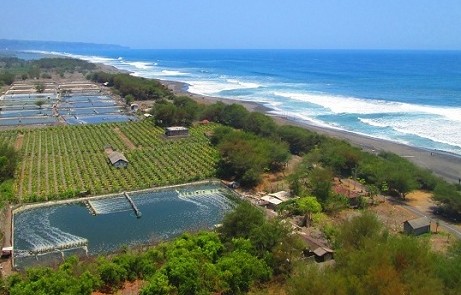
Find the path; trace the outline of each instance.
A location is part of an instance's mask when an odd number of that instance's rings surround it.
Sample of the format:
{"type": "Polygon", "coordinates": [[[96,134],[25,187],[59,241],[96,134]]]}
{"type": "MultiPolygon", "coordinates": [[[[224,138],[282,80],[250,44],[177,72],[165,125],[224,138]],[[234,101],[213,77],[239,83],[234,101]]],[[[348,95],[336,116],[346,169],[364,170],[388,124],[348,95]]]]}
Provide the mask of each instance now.
{"type": "Polygon", "coordinates": [[[136,149],[136,147],[122,131],[117,127],[113,129],[114,130],[127,147],[131,150],[136,149]]]}
{"type": "Polygon", "coordinates": [[[19,151],[21,148],[23,144],[24,136],[24,134],[20,133],[19,133],[16,139],[15,146],[16,151],[19,151]]]}
{"type": "Polygon", "coordinates": [[[444,229],[448,232],[454,235],[457,239],[461,239],[461,231],[457,226],[453,224],[440,219],[441,218],[436,215],[430,212],[424,211],[423,211],[413,206],[408,205],[401,201],[394,198],[388,197],[386,197],[386,200],[399,206],[400,206],[405,209],[420,217],[427,217],[432,220],[430,221],[434,221],[438,220],[439,222],[439,226],[444,229]]]}

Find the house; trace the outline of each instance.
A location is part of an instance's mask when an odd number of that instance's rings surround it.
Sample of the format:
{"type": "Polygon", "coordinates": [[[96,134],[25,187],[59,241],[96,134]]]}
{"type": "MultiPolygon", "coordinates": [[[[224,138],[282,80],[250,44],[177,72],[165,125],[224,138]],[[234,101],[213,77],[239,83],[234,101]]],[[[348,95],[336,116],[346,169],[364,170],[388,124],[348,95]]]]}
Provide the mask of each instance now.
{"type": "Polygon", "coordinates": [[[175,126],[173,127],[169,127],[165,128],[165,136],[170,137],[176,137],[187,136],[189,135],[189,131],[188,128],[180,126],[175,126]]]}
{"type": "Polygon", "coordinates": [[[403,223],[404,232],[407,234],[414,235],[419,235],[430,232],[430,220],[426,217],[422,217],[416,219],[408,220],[403,223]]]}
{"type": "Polygon", "coordinates": [[[114,167],[119,168],[126,168],[129,162],[128,161],[125,156],[121,153],[116,151],[112,151],[112,152],[108,154],[108,158],[110,162],[114,167]]]}

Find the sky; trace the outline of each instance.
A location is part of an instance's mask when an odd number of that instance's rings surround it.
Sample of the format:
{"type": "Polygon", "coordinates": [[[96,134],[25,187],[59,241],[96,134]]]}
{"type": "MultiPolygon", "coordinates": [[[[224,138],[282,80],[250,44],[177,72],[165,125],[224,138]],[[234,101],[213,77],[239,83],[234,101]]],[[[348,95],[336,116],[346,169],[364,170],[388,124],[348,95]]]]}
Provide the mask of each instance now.
{"type": "Polygon", "coordinates": [[[38,40],[49,41],[70,41],[124,45],[133,48],[166,49],[286,49],[438,49],[461,50],[461,0],[269,0],[130,0],[20,0],[6,1],[1,4],[0,39],[38,40]]]}

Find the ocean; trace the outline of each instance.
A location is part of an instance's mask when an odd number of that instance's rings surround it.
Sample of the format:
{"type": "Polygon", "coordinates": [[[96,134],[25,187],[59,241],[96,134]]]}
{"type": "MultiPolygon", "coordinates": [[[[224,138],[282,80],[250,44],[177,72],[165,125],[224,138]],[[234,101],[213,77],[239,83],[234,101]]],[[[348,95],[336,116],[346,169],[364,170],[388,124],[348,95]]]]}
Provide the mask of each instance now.
{"type": "Polygon", "coordinates": [[[446,152],[461,155],[461,51],[353,51],[315,50],[125,50],[57,52],[64,55],[101,63],[132,72],[135,76],[185,82],[189,85],[188,90],[193,93],[261,103],[271,109],[270,113],[302,122],[388,140],[426,149],[446,152]]]}

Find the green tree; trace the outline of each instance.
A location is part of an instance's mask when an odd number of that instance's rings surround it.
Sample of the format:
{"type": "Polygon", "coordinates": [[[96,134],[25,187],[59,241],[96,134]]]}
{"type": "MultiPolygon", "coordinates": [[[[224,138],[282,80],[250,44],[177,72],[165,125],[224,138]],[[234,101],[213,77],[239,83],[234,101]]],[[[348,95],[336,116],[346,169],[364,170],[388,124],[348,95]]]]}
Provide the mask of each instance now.
{"type": "Polygon", "coordinates": [[[45,89],[45,85],[42,83],[36,83],[35,88],[38,93],[43,93],[45,89]]]}
{"type": "Polygon", "coordinates": [[[42,109],[43,105],[47,102],[46,101],[41,99],[36,101],[35,102],[34,104],[38,107],[40,108],[38,109],[42,109]]]}
{"type": "Polygon", "coordinates": [[[320,203],[318,202],[316,197],[308,196],[304,197],[300,197],[296,202],[299,208],[305,215],[305,222],[306,226],[310,226],[310,222],[312,221],[312,214],[321,212],[322,211],[322,207],[320,203]]]}
{"type": "Polygon", "coordinates": [[[254,228],[261,226],[264,222],[264,213],[260,210],[256,208],[252,205],[246,202],[242,202],[230,213],[225,216],[222,223],[222,227],[220,227],[219,231],[222,236],[224,240],[230,241],[233,238],[239,237],[248,238],[254,228]]]}

